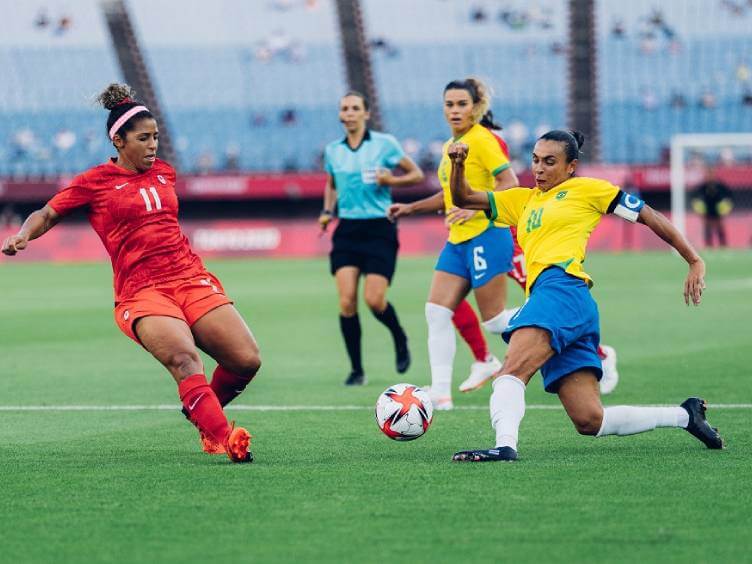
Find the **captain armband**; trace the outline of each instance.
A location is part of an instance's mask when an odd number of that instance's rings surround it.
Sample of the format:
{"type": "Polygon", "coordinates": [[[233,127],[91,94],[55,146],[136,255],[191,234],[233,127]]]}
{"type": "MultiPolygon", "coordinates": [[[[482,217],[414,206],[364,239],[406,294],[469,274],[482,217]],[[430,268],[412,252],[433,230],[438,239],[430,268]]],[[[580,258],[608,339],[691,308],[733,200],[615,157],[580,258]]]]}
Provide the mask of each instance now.
{"type": "Polygon", "coordinates": [[[624,192],[620,190],[617,196],[609,207],[609,212],[635,224],[638,218],[640,210],[644,207],[645,203],[643,200],[636,196],[624,192]]]}

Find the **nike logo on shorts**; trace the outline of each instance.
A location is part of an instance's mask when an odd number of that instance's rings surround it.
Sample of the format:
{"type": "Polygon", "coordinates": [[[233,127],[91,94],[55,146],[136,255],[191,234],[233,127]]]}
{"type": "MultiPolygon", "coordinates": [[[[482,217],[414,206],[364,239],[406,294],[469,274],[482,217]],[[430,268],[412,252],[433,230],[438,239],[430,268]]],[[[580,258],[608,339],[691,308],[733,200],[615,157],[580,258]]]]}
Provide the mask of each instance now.
{"type": "Polygon", "coordinates": [[[473,276],[474,279],[477,280],[483,277],[487,273],[481,273],[473,276]]]}
{"type": "Polygon", "coordinates": [[[125,182],[127,183],[116,185],[115,186],[115,190],[119,190],[123,188],[129,184],[129,182],[125,182]]]}

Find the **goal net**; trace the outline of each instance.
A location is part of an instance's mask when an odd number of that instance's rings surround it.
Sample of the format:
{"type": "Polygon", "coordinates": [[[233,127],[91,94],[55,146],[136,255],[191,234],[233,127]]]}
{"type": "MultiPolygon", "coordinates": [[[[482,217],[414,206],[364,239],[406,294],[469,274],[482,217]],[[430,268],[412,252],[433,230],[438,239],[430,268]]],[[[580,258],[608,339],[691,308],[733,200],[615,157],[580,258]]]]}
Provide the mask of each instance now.
{"type": "Polygon", "coordinates": [[[752,239],[752,133],[718,134],[680,134],[672,137],[670,158],[671,214],[673,223],[697,247],[721,246],[748,247],[752,239]]]}

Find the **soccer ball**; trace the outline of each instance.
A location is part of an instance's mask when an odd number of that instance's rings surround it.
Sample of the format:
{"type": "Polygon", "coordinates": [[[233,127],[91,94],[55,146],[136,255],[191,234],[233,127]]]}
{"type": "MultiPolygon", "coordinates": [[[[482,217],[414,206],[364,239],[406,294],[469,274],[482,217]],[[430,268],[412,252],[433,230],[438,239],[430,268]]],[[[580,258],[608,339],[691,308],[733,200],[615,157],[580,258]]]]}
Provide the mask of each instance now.
{"type": "Polygon", "coordinates": [[[379,427],[386,436],[394,440],[407,441],[417,439],[425,433],[432,422],[433,406],[428,394],[415,385],[404,383],[389,386],[378,398],[375,411],[376,420],[379,427]]]}

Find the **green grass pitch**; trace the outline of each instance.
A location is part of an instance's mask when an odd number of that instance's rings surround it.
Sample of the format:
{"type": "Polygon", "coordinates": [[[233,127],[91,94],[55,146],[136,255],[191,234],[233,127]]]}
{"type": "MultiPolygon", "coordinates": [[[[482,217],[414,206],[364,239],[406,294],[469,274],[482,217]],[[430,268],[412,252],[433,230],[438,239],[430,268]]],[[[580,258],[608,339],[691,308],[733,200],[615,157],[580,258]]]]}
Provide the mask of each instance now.
{"type": "MultiPolygon", "coordinates": [[[[362,306],[365,365],[370,385],[356,390],[341,386],[348,368],[337,322],[337,297],[324,260],[251,260],[210,262],[260,341],[265,366],[238,402],[245,406],[361,406],[351,410],[239,410],[227,412],[254,433],[255,464],[238,466],[200,452],[196,434],[176,410],[104,411],[19,411],[7,406],[105,406],[177,404],[175,387],[166,371],[118,331],[112,318],[110,270],[106,264],[62,265],[4,263],[0,268],[0,561],[7,562],[475,562],[739,562],[751,559],[752,455],[752,371],[752,255],[748,252],[708,254],[708,288],[701,308],[688,308],[682,303],[683,262],[669,253],[589,256],[587,266],[597,282],[593,292],[600,305],[604,341],[618,348],[621,383],[605,404],[675,404],[694,394],[731,407],[710,409],[709,418],[728,440],[726,451],[709,451],[682,430],[664,429],[633,437],[596,439],[578,436],[561,409],[529,409],[522,425],[518,464],[451,464],[453,451],[493,445],[487,407],[489,388],[454,398],[458,411],[437,414],[426,436],[411,443],[392,443],[377,430],[371,410],[379,391],[403,380],[420,385],[429,381],[423,308],[434,259],[402,259],[390,297],[409,333],[415,363],[407,375],[396,375],[389,336],[362,306]]],[[[557,398],[544,393],[536,376],[526,395],[532,406],[557,406],[557,398]]],[[[464,377],[471,359],[465,346],[459,341],[454,385],[464,377]]],[[[492,350],[502,356],[505,346],[490,338],[492,350]]],[[[510,286],[513,303],[521,303],[523,294],[510,286]]]]}

